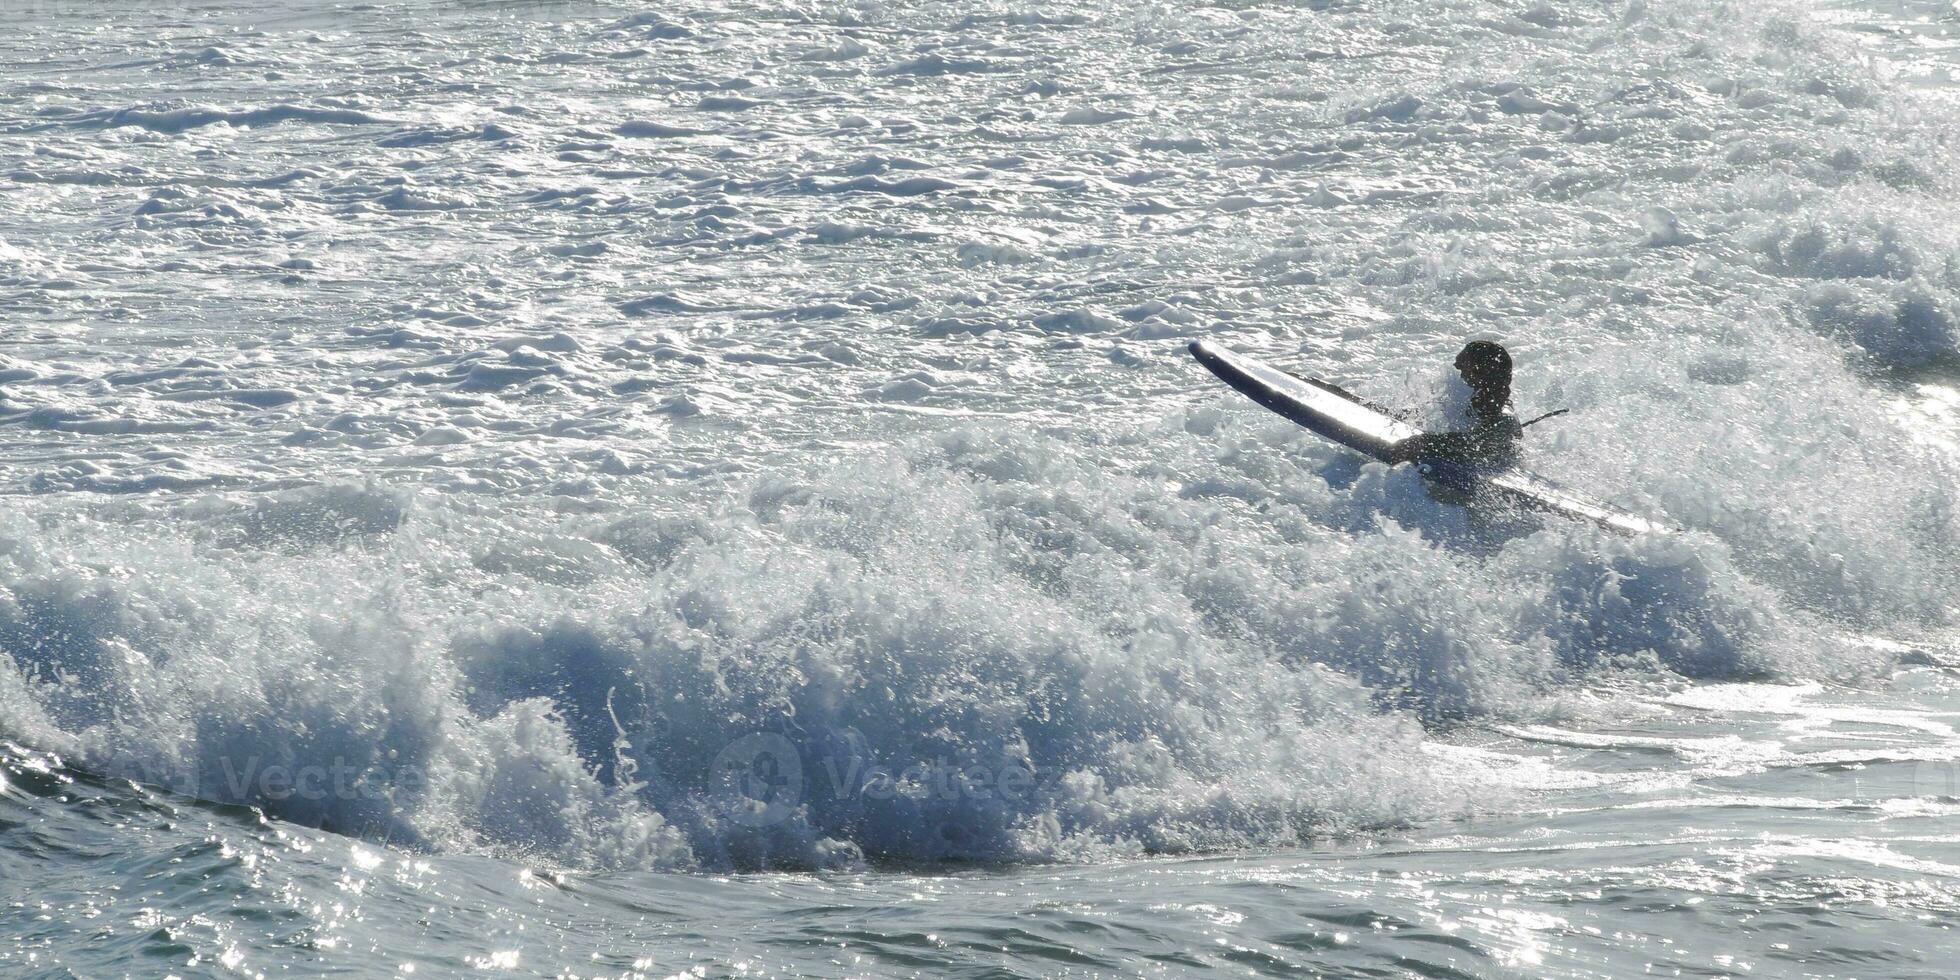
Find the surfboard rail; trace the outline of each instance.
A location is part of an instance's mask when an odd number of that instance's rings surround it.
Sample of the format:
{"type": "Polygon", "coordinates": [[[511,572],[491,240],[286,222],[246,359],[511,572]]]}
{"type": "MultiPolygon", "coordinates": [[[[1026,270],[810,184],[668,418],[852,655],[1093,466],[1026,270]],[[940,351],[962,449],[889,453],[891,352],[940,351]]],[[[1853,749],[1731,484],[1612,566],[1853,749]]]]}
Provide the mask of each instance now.
{"type": "Polygon", "coordinates": [[[1331,384],[1300,378],[1201,339],[1190,344],[1191,354],[1218,378],[1259,404],[1323,436],[1375,458],[1387,461],[1396,445],[1420,431],[1331,384]]]}

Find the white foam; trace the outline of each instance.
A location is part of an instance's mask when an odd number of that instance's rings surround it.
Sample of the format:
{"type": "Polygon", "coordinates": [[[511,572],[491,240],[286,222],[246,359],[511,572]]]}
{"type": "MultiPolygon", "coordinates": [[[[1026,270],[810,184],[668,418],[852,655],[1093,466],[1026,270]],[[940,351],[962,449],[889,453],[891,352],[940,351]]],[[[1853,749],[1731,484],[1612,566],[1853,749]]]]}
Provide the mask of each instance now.
{"type": "MultiPolygon", "coordinates": [[[[271,23],[248,44],[144,34],[144,18],[27,42],[68,46],[87,86],[18,77],[33,97],[0,109],[15,142],[0,259],[9,334],[0,392],[9,506],[0,515],[0,732],[97,766],[357,833],[619,866],[831,865],[868,857],[1063,858],[1290,843],[1319,832],[1430,819],[1476,805],[1484,779],[1427,740],[1466,719],[1581,729],[1616,696],[1612,682],[1861,681],[1899,654],[1839,639],[1843,630],[1942,644],[1953,630],[1960,533],[1947,412],[1900,410],[1903,371],[1939,370],[1959,352],[1949,125],[1782,4],[1654,2],[1616,11],[1544,4],[1513,16],[1452,2],[1388,21],[1325,5],[955,18],[927,4],[779,25],[683,4],[655,15],[473,18],[430,35],[326,36],[271,23]],[[1401,470],[1363,463],[1220,389],[1179,350],[1204,335],[1443,422],[1462,404],[1447,359],[1466,338],[1496,337],[1517,352],[1520,414],[1572,408],[1529,434],[1534,468],[1689,532],[1624,541],[1558,522],[1487,531],[1401,470]],[[1042,794],[1011,801],[910,783],[885,798],[813,797],[764,826],[715,787],[716,755],[754,734],[787,738],[808,772],[926,762],[1037,776],[1042,794]],[[245,765],[352,762],[376,794],[294,802],[230,780],[245,765]],[[329,100],[317,94],[400,69],[415,82],[329,100]],[[196,72],[196,100],[154,102],[175,72],[196,72]]],[[[1824,716],[1795,705],[1791,738],[1909,724],[1910,714],[1824,716]]],[[[1864,749],[1789,752],[1795,766],[1945,759],[1864,749]]],[[[1676,747],[1692,765],[1764,764],[1716,737],[1676,747]]],[[[1591,778],[1551,767],[1519,776],[1544,789],[1591,778]]]]}

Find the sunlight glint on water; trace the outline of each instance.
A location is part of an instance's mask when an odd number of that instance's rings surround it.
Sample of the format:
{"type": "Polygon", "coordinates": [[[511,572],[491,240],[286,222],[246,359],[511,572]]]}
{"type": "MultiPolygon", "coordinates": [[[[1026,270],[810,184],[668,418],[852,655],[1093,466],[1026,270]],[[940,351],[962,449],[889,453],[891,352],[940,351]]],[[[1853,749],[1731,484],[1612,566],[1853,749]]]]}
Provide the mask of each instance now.
{"type": "Polygon", "coordinates": [[[1960,699],[1954,686],[1960,311],[1949,4],[1337,3],[1290,6],[412,4],[258,9],[30,3],[0,40],[0,494],[0,972],[27,976],[176,971],[654,976],[1251,974],[1941,976],[1958,950],[1960,699]],[[1202,336],[1439,419],[1449,353],[1471,336],[1499,337],[1517,354],[1520,412],[1573,411],[1530,432],[1534,468],[1689,532],[1631,542],[1552,522],[1488,541],[1409,473],[1360,462],[1216,386],[1182,351],[1202,336]]]}

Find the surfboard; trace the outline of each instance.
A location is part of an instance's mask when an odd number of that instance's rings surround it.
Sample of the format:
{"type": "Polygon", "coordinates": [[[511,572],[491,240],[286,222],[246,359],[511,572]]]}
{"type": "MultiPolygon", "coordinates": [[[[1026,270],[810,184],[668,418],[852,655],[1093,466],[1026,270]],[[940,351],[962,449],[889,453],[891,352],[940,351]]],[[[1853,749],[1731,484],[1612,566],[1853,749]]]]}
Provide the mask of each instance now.
{"type": "MultiPolygon", "coordinates": [[[[1200,339],[1189,346],[1193,356],[1217,377],[1262,406],[1326,438],[1383,462],[1391,461],[1394,448],[1404,440],[1419,434],[1420,430],[1383,408],[1325,381],[1300,377],[1200,339]]],[[[1523,507],[1588,522],[1618,533],[1631,535],[1668,530],[1661,524],[1571,492],[1542,477],[1515,467],[1501,471],[1474,475],[1479,492],[1523,507]]]]}

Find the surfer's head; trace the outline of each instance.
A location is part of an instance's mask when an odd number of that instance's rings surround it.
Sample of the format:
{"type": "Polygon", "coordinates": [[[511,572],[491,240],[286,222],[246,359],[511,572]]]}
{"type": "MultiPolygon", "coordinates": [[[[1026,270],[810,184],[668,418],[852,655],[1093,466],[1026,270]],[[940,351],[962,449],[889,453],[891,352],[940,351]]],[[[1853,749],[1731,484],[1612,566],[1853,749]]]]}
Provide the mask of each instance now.
{"type": "Polygon", "coordinates": [[[1456,357],[1454,364],[1460,375],[1472,392],[1472,409],[1478,413],[1493,415],[1498,414],[1509,401],[1512,378],[1512,360],[1505,348],[1491,341],[1477,340],[1466,345],[1456,357]]]}

